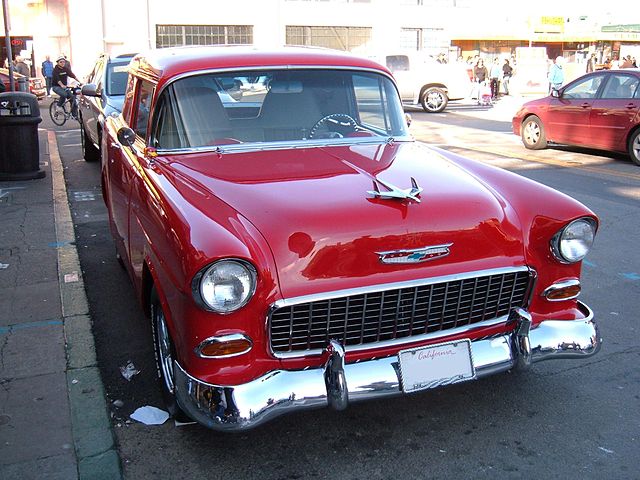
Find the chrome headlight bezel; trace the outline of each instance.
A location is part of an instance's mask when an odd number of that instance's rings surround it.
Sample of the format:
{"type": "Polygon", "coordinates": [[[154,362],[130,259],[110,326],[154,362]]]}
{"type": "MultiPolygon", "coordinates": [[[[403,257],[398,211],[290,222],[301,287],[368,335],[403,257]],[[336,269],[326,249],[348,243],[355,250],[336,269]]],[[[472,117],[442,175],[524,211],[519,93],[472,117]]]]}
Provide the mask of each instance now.
{"type": "Polygon", "coordinates": [[[191,284],[193,297],[197,305],[205,310],[225,315],[235,312],[246,305],[251,299],[255,293],[257,282],[257,273],[255,267],[250,263],[244,260],[235,258],[225,258],[212,263],[200,270],[194,277],[191,284]],[[216,275],[222,273],[225,267],[237,273],[226,272],[226,277],[222,281],[218,280],[218,284],[231,281],[238,278],[243,287],[241,294],[235,299],[231,299],[228,303],[216,303],[215,298],[215,279],[216,275]]]}
{"type": "Polygon", "coordinates": [[[597,224],[595,220],[589,217],[583,217],[572,221],[559,230],[551,239],[551,250],[555,258],[560,262],[566,264],[572,264],[577,263],[583,260],[592,248],[597,228],[597,224]]]}

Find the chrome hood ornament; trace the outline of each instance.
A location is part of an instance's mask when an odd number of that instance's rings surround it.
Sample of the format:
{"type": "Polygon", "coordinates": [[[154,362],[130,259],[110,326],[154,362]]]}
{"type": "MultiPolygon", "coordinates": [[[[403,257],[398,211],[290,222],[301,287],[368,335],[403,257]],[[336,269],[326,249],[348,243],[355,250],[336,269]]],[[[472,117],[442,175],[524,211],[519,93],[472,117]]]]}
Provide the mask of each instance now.
{"type": "Polygon", "coordinates": [[[379,257],[381,263],[386,264],[409,264],[420,263],[448,256],[450,252],[449,248],[454,244],[452,243],[432,246],[428,246],[415,249],[408,249],[380,252],[376,252],[379,257]]]}
{"type": "Polygon", "coordinates": [[[367,193],[375,197],[385,199],[412,200],[419,204],[422,201],[418,197],[423,190],[418,184],[415,178],[411,177],[411,188],[402,189],[388,182],[386,182],[377,178],[368,172],[344,160],[341,160],[346,164],[358,172],[368,177],[372,180],[374,190],[367,191],[367,193]]]}

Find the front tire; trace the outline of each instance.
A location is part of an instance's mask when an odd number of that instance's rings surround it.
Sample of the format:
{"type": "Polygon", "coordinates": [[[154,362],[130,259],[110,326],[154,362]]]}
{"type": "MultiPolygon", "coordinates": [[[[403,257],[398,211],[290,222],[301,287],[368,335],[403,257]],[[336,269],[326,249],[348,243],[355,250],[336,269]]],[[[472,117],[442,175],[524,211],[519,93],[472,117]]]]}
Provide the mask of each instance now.
{"type": "Polygon", "coordinates": [[[53,100],[49,107],[50,116],[54,124],[60,126],[64,125],[67,120],[69,111],[68,102],[65,102],[61,108],[57,108],[57,100],[53,100]]]}
{"type": "Polygon", "coordinates": [[[547,144],[546,136],[543,124],[539,117],[535,116],[529,116],[522,124],[521,136],[523,144],[527,149],[538,150],[546,148],[547,144]]]}
{"type": "Polygon", "coordinates": [[[628,152],[633,163],[640,166],[640,129],[638,129],[634,132],[633,132],[629,139],[628,146],[628,152]]]}
{"type": "Polygon", "coordinates": [[[176,351],[167,325],[166,320],[155,286],[151,293],[151,319],[153,334],[155,356],[159,382],[166,408],[171,416],[182,421],[189,419],[179,406],[176,399],[175,388],[174,362],[176,359],[176,351]]]}
{"type": "Polygon", "coordinates": [[[87,133],[83,122],[80,117],[81,140],[83,155],[84,160],[88,162],[94,162],[100,160],[100,151],[95,147],[87,133]]]}
{"type": "Polygon", "coordinates": [[[448,97],[443,89],[436,87],[428,87],[422,94],[420,100],[423,110],[428,113],[440,113],[445,109],[448,103],[448,97]]]}

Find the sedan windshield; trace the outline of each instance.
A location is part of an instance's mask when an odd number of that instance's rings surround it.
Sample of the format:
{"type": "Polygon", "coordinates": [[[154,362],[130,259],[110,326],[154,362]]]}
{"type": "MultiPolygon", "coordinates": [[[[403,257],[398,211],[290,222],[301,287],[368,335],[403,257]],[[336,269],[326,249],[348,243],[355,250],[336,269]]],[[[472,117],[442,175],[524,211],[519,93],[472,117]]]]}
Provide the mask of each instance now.
{"type": "Polygon", "coordinates": [[[383,75],[366,71],[311,69],[302,70],[283,69],[202,74],[179,79],[164,90],[157,104],[152,145],[160,149],[179,149],[254,143],[288,143],[376,141],[406,136],[406,122],[396,89],[391,80],[383,75]]]}

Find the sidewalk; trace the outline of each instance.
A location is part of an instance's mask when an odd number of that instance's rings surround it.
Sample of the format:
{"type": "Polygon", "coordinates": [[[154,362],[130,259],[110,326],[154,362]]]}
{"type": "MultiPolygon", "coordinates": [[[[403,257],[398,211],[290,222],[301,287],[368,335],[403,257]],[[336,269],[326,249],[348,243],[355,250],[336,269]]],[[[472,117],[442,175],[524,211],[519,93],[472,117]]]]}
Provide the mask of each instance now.
{"type": "Polygon", "coordinates": [[[41,179],[22,181],[0,181],[0,479],[120,479],[122,475],[97,364],[88,306],[75,243],[75,237],[55,132],[46,128],[51,125],[47,110],[49,101],[45,100],[40,105],[43,121],[39,126],[40,167],[47,175],[41,179]]]}

